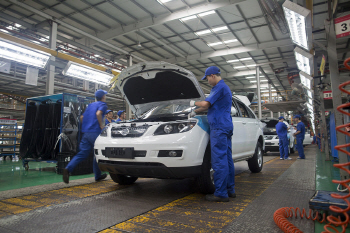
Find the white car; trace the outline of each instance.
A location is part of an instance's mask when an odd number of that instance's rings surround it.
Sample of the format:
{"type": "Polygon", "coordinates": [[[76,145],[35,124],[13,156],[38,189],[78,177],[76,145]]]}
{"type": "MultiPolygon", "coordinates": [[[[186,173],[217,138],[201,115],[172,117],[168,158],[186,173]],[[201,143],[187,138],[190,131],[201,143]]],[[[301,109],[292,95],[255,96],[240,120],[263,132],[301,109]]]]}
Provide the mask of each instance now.
{"type": "MultiPolygon", "coordinates": [[[[266,125],[263,129],[264,136],[265,142],[265,153],[268,151],[279,151],[279,138],[277,134],[275,126],[279,121],[278,119],[272,118],[264,118],[266,119],[261,119],[262,122],[266,124],[266,125]]],[[[287,138],[288,136],[289,144],[289,153],[294,153],[295,149],[295,143],[293,134],[296,132],[293,126],[288,131],[287,138]]],[[[282,123],[284,123],[289,127],[291,126],[285,121],[282,123]]]]}
{"type": "MultiPolygon", "coordinates": [[[[136,181],[138,177],[159,178],[180,178],[197,177],[200,190],[204,193],[213,193],[215,189],[213,182],[213,171],[211,167],[211,155],[209,137],[209,127],[206,115],[199,115],[189,120],[187,116],[191,109],[189,105],[190,100],[204,100],[205,96],[196,78],[190,71],[175,65],[163,62],[146,62],[129,67],[121,72],[117,82],[117,86],[138,119],[133,121],[113,123],[107,125],[95,142],[94,150],[97,162],[102,171],[108,171],[115,182],[121,184],[131,184],[136,181]]],[[[242,96],[232,98],[232,116],[234,128],[232,139],[232,157],[235,162],[247,159],[250,170],[255,173],[261,171],[263,164],[263,158],[264,142],[261,122],[257,118],[251,109],[244,104],[248,99],[242,96]]]]}

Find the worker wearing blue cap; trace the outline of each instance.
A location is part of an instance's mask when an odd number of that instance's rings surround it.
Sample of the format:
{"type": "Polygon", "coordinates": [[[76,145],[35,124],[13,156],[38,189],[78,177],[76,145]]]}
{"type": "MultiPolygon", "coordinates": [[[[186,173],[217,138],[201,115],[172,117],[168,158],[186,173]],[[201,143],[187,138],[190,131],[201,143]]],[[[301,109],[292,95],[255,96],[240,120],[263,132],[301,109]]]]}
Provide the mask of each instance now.
{"type": "MultiPolygon", "coordinates": [[[[106,98],[107,91],[101,90],[102,89],[95,91],[96,102],[89,104],[85,111],[80,118],[80,120],[82,123],[82,131],[83,135],[79,147],[80,151],[76,154],[63,171],[63,181],[68,184],[69,182],[69,173],[73,172],[74,168],[82,161],[87,159],[90,153],[93,149],[95,141],[105,126],[103,119],[107,109],[106,98]]],[[[93,159],[93,169],[95,176],[95,180],[98,181],[106,178],[108,174],[102,174],[95,159],[93,159]]]]}
{"type": "Polygon", "coordinates": [[[289,128],[287,126],[283,121],[284,121],[284,117],[282,116],[278,117],[279,121],[276,125],[276,131],[279,139],[279,143],[280,159],[283,160],[283,159],[287,160],[291,160],[292,158],[289,157],[289,142],[287,134],[288,134],[288,130],[289,128]]]}
{"type": "Polygon", "coordinates": [[[121,110],[117,112],[118,117],[120,117],[116,120],[117,122],[121,121],[125,121],[126,117],[126,115],[125,110],[121,110]]]}
{"type": "Polygon", "coordinates": [[[107,110],[106,113],[105,125],[109,124],[113,122],[115,122],[115,120],[113,120],[113,111],[111,110],[107,110]]]}
{"type": "Polygon", "coordinates": [[[304,149],[303,147],[303,143],[305,136],[305,126],[301,119],[300,115],[295,115],[294,118],[297,122],[297,132],[294,133],[294,135],[296,138],[297,144],[297,148],[299,156],[297,159],[305,159],[304,149]]]}
{"type": "Polygon", "coordinates": [[[211,86],[213,86],[209,96],[203,101],[196,102],[192,100],[190,104],[191,107],[196,106],[200,107],[188,115],[189,118],[194,117],[198,113],[208,110],[207,116],[210,127],[211,159],[211,164],[214,171],[214,178],[215,190],[214,194],[210,194],[206,195],[206,201],[225,202],[229,201],[229,197],[236,197],[234,186],[235,186],[234,180],[235,172],[232,157],[232,142],[233,126],[231,114],[232,98],[232,93],[230,89],[221,78],[219,68],[215,66],[212,66],[206,69],[205,74],[202,80],[206,79],[211,86]]]}

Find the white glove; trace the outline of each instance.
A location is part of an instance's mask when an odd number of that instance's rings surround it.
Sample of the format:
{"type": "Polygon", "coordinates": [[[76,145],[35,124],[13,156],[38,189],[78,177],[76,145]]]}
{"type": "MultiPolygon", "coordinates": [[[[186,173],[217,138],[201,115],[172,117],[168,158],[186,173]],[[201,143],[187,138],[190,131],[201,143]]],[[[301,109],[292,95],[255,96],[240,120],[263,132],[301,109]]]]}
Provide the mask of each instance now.
{"type": "Polygon", "coordinates": [[[197,101],[191,100],[190,103],[190,107],[194,107],[195,106],[195,102],[197,101]]]}
{"type": "Polygon", "coordinates": [[[188,119],[192,118],[192,117],[196,116],[196,112],[192,111],[188,114],[188,119]]]}

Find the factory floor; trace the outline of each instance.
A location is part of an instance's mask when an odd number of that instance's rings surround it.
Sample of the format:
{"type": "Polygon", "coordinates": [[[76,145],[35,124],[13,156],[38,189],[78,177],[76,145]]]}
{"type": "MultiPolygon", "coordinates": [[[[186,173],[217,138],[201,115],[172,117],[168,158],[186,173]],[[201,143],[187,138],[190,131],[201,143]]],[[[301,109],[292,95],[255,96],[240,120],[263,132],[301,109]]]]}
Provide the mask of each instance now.
{"type": "MultiPolygon", "coordinates": [[[[337,170],[332,170],[332,162],[325,162],[322,154],[315,145],[305,147],[306,160],[297,160],[297,152],[291,156],[294,160],[280,160],[277,153],[268,153],[264,158],[264,166],[262,172],[254,174],[249,172],[247,162],[239,162],[235,164],[236,170],[236,198],[227,203],[214,203],[205,201],[203,194],[199,193],[194,179],[172,180],[146,179],[138,179],[135,184],[128,186],[117,185],[108,177],[105,181],[95,182],[93,175],[77,176],[71,176],[69,185],[63,184],[61,175],[55,174],[55,164],[35,163],[30,164],[29,170],[25,171],[20,161],[1,161],[0,166],[0,232],[4,233],[25,232],[178,232],[283,232],[274,224],[273,215],[276,210],[282,207],[291,207],[308,208],[308,202],[317,189],[333,191],[334,186],[329,180],[337,177],[337,170]]],[[[315,224],[312,220],[300,219],[289,220],[304,232],[322,232],[323,224],[315,224]]]]}

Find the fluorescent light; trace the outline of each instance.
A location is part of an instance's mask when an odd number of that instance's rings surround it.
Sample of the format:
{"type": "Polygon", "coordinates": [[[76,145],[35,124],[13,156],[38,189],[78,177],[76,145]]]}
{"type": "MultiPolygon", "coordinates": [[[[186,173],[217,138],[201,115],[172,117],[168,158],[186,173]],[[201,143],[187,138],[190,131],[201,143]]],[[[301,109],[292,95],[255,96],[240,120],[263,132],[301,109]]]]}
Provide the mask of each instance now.
{"type": "Polygon", "coordinates": [[[243,58],[239,60],[241,61],[252,60],[252,58],[248,57],[250,58],[243,58]]]}
{"type": "Polygon", "coordinates": [[[0,57],[11,60],[31,66],[33,66],[39,68],[45,68],[46,65],[51,55],[47,53],[32,49],[12,42],[8,42],[4,40],[0,40],[0,57]]]}
{"type": "Polygon", "coordinates": [[[185,17],[180,19],[181,21],[185,21],[193,19],[197,19],[197,16],[196,15],[192,15],[192,16],[185,17]]]}
{"type": "Polygon", "coordinates": [[[300,71],[299,76],[301,80],[301,84],[308,89],[311,90],[311,83],[312,77],[305,73],[306,72],[300,71]]]}
{"type": "Polygon", "coordinates": [[[19,27],[23,26],[22,25],[15,23],[15,27],[19,28],[19,27]]]}
{"type": "Polygon", "coordinates": [[[227,63],[231,63],[238,62],[240,61],[237,59],[235,60],[227,60],[227,63]]]}
{"type": "Polygon", "coordinates": [[[202,17],[205,16],[212,14],[215,14],[217,12],[213,11],[210,11],[206,12],[198,14],[198,16],[202,17]]]}
{"type": "Polygon", "coordinates": [[[196,32],[194,33],[198,36],[211,33],[211,30],[207,29],[209,30],[205,30],[196,32]]]}
{"type": "Polygon", "coordinates": [[[229,28],[227,26],[223,26],[221,27],[214,28],[212,29],[214,32],[223,31],[221,30],[226,30],[229,28]]]}
{"type": "Polygon", "coordinates": [[[312,49],[311,48],[311,15],[311,11],[295,3],[291,2],[287,0],[282,6],[284,11],[285,17],[288,24],[291,38],[294,43],[308,50],[312,49]]]}
{"type": "Polygon", "coordinates": [[[246,66],[236,66],[238,67],[234,67],[234,69],[246,68],[246,66]]]}
{"type": "Polygon", "coordinates": [[[300,70],[304,72],[309,75],[312,75],[313,72],[310,70],[313,69],[313,55],[308,52],[305,51],[298,47],[297,46],[294,50],[296,61],[299,70],[300,70]]]}
{"type": "Polygon", "coordinates": [[[93,55],[96,57],[100,57],[101,56],[97,54],[93,55]]]}
{"type": "Polygon", "coordinates": [[[158,2],[162,4],[165,3],[172,1],[173,0],[157,0],[158,2]]]}
{"type": "Polygon", "coordinates": [[[268,82],[268,80],[260,80],[260,82],[268,82]]]}
{"type": "Polygon", "coordinates": [[[230,40],[224,41],[225,44],[236,42],[239,41],[237,39],[234,39],[230,40]]]}
{"type": "Polygon", "coordinates": [[[253,83],[256,83],[258,81],[255,80],[253,80],[249,82],[253,83]]]}
{"type": "Polygon", "coordinates": [[[265,92],[263,93],[269,92],[269,90],[261,90],[261,92],[265,92]]]}
{"type": "Polygon", "coordinates": [[[251,77],[245,77],[248,79],[255,79],[257,77],[253,76],[249,76],[251,77]]]}
{"type": "Polygon", "coordinates": [[[0,31],[4,32],[5,33],[9,33],[9,31],[2,29],[0,29],[0,31]]]}
{"type": "Polygon", "coordinates": [[[214,46],[224,44],[221,42],[214,42],[216,43],[211,43],[207,45],[209,46],[214,46]]]}
{"type": "Polygon", "coordinates": [[[65,75],[88,81],[89,81],[104,85],[109,85],[111,78],[112,80],[113,75],[99,70],[94,69],[90,67],[86,66],[76,63],[74,63],[70,61],[65,68],[62,73],[65,75]]]}
{"type": "Polygon", "coordinates": [[[253,65],[246,65],[246,67],[252,67],[257,65],[255,64],[251,64],[253,65]]]}

